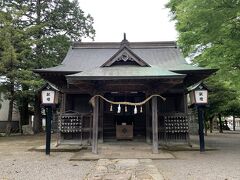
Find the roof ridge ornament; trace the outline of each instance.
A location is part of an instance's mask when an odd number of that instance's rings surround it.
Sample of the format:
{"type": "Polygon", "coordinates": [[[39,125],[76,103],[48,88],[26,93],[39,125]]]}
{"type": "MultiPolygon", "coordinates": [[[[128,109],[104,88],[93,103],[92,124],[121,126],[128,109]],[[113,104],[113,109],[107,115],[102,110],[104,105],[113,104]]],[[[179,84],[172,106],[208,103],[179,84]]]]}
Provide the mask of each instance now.
{"type": "Polygon", "coordinates": [[[129,46],[129,42],[126,38],[126,33],[124,33],[123,36],[123,40],[121,42],[121,47],[126,46],[130,47],[129,46]]]}

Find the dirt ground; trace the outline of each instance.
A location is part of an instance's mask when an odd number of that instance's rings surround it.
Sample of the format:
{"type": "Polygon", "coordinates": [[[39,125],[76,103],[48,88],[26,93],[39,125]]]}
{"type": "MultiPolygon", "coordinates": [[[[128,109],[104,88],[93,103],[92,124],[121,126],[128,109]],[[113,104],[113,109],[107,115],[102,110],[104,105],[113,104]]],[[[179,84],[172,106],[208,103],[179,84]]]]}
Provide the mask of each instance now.
{"type": "MultiPolygon", "coordinates": [[[[238,133],[234,133],[226,132],[222,134],[217,133],[209,134],[205,137],[206,145],[213,148],[217,148],[218,150],[211,151],[207,151],[203,153],[196,151],[187,151],[173,152],[177,159],[169,160],[153,161],[166,180],[228,180],[240,180],[240,130],[238,133]]],[[[196,136],[191,137],[193,142],[198,142],[198,137],[196,136]]]]}
{"type": "MultiPolygon", "coordinates": [[[[0,137],[0,180],[40,180],[44,179],[55,180],[62,180],[83,179],[95,166],[96,162],[92,161],[77,161],[73,162],[69,160],[73,153],[61,152],[52,152],[50,156],[46,156],[44,152],[38,152],[28,151],[30,148],[42,145],[45,143],[45,138],[43,134],[35,136],[20,136],[4,137],[0,137]]],[[[56,139],[53,135],[53,141],[56,139]]]]}
{"type": "MultiPolygon", "coordinates": [[[[96,167],[96,161],[69,161],[70,157],[75,153],[59,152],[55,152],[51,153],[51,156],[47,156],[42,152],[38,152],[28,151],[28,149],[45,144],[44,134],[40,135],[34,136],[22,136],[0,137],[0,180],[21,179],[27,180],[30,179],[70,179],[68,180],[77,179],[83,179],[90,171],[96,167]]],[[[206,145],[210,147],[216,148],[219,150],[207,151],[204,153],[200,153],[197,151],[179,151],[171,152],[177,159],[161,160],[153,160],[154,165],[155,165],[166,180],[183,180],[187,179],[192,180],[219,180],[217,179],[228,180],[233,179],[240,180],[240,132],[238,133],[227,133],[221,134],[217,133],[209,134],[206,138],[206,145]]],[[[193,135],[191,138],[193,142],[197,143],[198,137],[193,135]]]]}

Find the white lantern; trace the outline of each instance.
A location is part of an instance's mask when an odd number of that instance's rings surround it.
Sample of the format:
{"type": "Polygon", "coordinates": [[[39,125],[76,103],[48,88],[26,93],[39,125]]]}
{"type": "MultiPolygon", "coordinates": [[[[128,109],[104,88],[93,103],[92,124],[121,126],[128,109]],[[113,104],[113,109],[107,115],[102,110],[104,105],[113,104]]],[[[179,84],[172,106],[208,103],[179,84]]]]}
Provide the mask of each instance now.
{"type": "Polygon", "coordinates": [[[207,104],[208,102],[208,91],[206,90],[196,90],[194,91],[195,99],[195,103],[198,104],[207,104]]]}
{"type": "Polygon", "coordinates": [[[57,93],[58,92],[49,85],[47,85],[42,89],[41,96],[42,104],[45,105],[50,105],[57,104],[58,102],[57,93]]]}
{"type": "Polygon", "coordinates": [[[193,104],[201,105],[208,104],[208,90],[206,86],[201,83],[200,83],[196,85],[192,87],[191,87],[189,91],[190,103],[193,104]]]}
{"type": "Polygon", "coordinates": [[[42,104],[54,104],[55,100],[55,91],[49,90],[45,90],[43,91],[42,92],[42,104]]]}

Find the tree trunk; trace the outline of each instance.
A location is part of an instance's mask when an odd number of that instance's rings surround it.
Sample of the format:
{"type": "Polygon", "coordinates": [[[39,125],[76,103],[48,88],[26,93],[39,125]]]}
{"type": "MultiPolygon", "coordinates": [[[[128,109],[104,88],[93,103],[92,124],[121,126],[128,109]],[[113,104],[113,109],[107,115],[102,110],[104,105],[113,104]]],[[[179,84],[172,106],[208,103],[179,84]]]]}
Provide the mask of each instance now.
{"type": "Polygon", "coordinates": [[[235,131],[236,124],[235,117],[233,114],[233,131],[235,131]]]}
{"type": "Polygon", "coordinates": [[[6,126],[6,130],[5,134],[6,136],[10,136],[12,127],[12,118],[13,108],[14,96],[13,98],[14,94],[14,84],[15,83],[11,82],[10,87],[10,97],[11,97],[9,101],[9,105],[8,116],[8,121],[6,126]]]}
{"type": "Polygon", "coordinates": [[[23,99],[22,97],[22,101],[20,106],[21,106],[19,109],[20,113],[20,117],[21,125],[27,125],[29,122],[29,118],[28,103],[28,99],[24,97],[23,99]]]}
{"type": "MultiPolygon", "coordinates": [[[[34,133],[38,133],[42,131],[42,123],[41,106],[41,96],[40,92],[37,92],[35,96],[34,109],[34,114],[33,129],[34,133]]],[[[40,25],[41,23],[41,0],[37,0],[36,5],[37,7],[36,25],[40,25]]],[[[41,53],[41,48],[39,44],[37,42],[36,47],[36,59],[41,53]]],[[[37,34],[36,39],[39,40],[41,39],[41,36],[42,30],[40,29],[39,28],[37,34]]],[[[38,63],[36,68],[42,68],[41,63],[40,61],[37,61],[38,63]]]]}
{"type": "Polygon", "coordinates": [[[213,131],[213,123],[214,115],[212,118],[211,116],[209,120],[210,124],[210,133],[214,132],[213,131]]]}
{"type": "Polygon", "coordinates": [[[221,119],[221,114],[218,114],[219,122],[219,133],[223,133],[223,127],[221,119]]]}
{"type": "Polygon", "coordinates": [[[41,102],[40,93],[38,92],[35,96],[34,112],[34,115],[33,128],[34,133],[38,133],[42,131],[42,119],[41,110],[41,106],[40,108],[41,102]]]}

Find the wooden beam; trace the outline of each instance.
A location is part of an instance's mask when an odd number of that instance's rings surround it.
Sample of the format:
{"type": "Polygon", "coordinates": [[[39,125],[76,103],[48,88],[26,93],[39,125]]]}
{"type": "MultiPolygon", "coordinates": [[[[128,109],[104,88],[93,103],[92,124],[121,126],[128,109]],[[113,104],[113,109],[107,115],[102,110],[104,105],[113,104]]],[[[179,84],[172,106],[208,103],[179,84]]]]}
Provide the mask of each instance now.
{"type": "Polygon", "coordinates": [[[93,90],[92,89],[88,89],[74,88],[63,88],[62,87],[61,92],[69,94],[88,94],[93,95],[93,90]]]}
{"type": "Polygon", "coordinates": [[[131,84],[133,85],[129,84],[120,85],[116,84],[107,84],[100,89],[105,92],[114,91],[123,92],[138,91],[145,91],[147,90],[147,86],[140,84],[139,85],[131,84]]]}
{"type": "Polygon", "coordinates": [[[98,153],[98,127],[99,111],[99,97],[95,97],[94,105],[93,110],[93,133],[92,137],[93,135],[92,140],[92,152],[96,154],[98,153]]]}
{"type": "Polygon", "coordinates": [[[153,97],[152,100],[152,152],[154,153],[158,153],[158,119],[157,104],[157,97],[153,97]]]}

